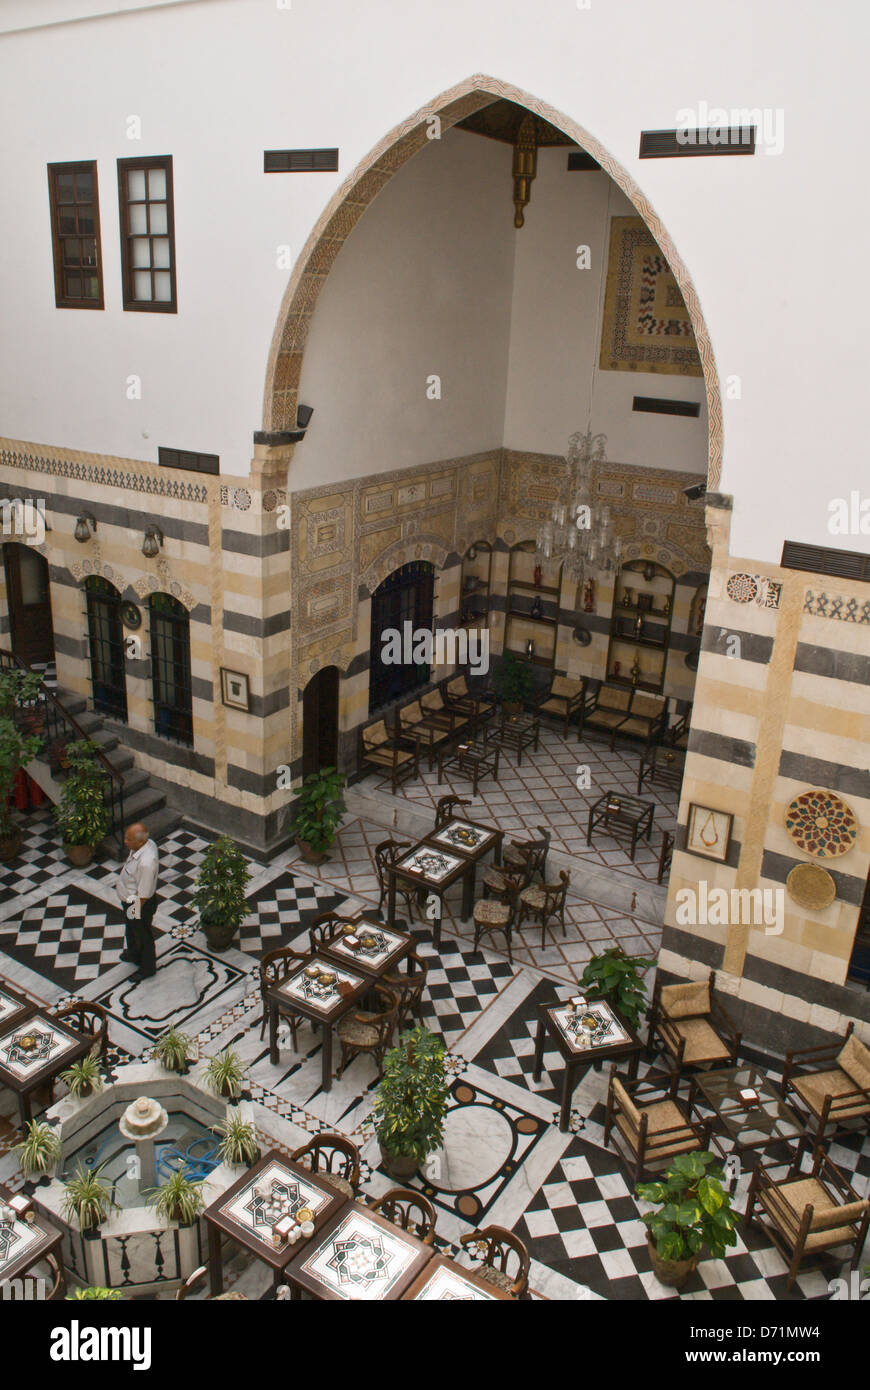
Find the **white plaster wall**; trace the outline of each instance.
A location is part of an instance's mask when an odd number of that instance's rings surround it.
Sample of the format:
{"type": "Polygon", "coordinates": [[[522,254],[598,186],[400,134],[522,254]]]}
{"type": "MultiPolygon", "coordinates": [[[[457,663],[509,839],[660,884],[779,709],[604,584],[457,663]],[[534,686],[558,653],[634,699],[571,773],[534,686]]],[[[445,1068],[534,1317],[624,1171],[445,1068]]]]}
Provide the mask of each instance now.
{"type": "MultiPolygon", "coordinates": [[[[637,180],[668,228],[695,281],[723,378],[740,376],[740,398],[726,399],[724,489],[736,496],[731,545],[737,554],[776,561],[784,537],[869,551],[870,537],[832,538],[827,531],[828,499],[868,483],[863,453],[866,364],[859,334],[866,319],[865,235],[870,197],[853,94],[864,90],[868,15],[860,0],[824,6],[805,0],[734,0],[727,6],[594,0],[586,10],[567,0],[461,0],[377,0],[362,7],[353,0],[293,0],[289,10],[267,0],[208,0],[1,36],[3,325],[0,353],[0,419],[4,433],[38,442],[153,459],[159,442],[219,452],[226,472],[247,470],[253,430],[260,427],[265,364],[287,273],[276,267],[276,246],[288,242],[296,253],[340,180],[389,130],[469,73],[489,73],[551,103],[591,131],[637,180]],[[175,156],[179,315],[121,312],[115,159],[138,152],[175,156]],[[107,310],[101,313],[54,308],[45,166],[49,160],[98,159],[107,310]],[[638,161],[639,131],[674,126],[679,109],[700,103],[784,109],[784,153],[746,158],[638,161]],[[331,145],[342,149],[338,175],[263,175],[263,148],[331,145]],[[127,141],[124,121],[131,112],[143,116],[143,141],[127,141]],[[125,379],[141,373],[143,401],[126,402],[125,379]]],[[[58,13],[56,0],[17,1],[0,12],[12,26],[58,13]]],[[[76,16],[89,7],[72,0],[63,11],[76,16]]]]}

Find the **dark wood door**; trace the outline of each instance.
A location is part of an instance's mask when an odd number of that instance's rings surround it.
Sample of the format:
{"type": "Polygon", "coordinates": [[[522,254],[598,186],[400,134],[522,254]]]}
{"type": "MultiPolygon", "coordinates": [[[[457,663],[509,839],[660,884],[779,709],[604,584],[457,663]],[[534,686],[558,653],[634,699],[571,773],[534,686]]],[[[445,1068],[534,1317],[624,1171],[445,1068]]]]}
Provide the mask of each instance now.
{"type": "Polygon", "coordinates": [[[338,758],[338,730],[339,674],[337,667],[330,666],[317,673],[308,684],[303,695],[303,776],[327,767],[336,767],[338,758]]]}
{"type": "Polygon", "coordinates": [[[4,562],[10,621],[10,634],[13,653],[27,664],[52,662],[55,656],[51,607],[49,569],[46,559],[30,546],[20,543],[7,543],[4,547],[4,562]]]}

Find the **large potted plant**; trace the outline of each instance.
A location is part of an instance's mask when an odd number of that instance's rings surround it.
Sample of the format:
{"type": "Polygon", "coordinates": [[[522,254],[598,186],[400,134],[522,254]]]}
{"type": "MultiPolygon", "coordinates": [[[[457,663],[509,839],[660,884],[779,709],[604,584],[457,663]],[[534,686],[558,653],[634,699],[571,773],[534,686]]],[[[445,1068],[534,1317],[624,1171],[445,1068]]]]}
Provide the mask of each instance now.
{"type": "Polygon", "coordinates": [[[218,1096],[233,1100],[241,1096],[244,1080],[244,1071],[240,1054],[232,1049],[228,1048],[218,1055],[208,1060],[204,1075],[205,1084],[218,1096]]]}
{"type": "Polygon", "coordinates": [[[16,776],[41,750],[43,740],[38,733],[29,732],[19,726],[26,713],[21,710],[37,698],[41,681],[39,674],[18,669],[0,669],[0,861],[8,863],[14,861],[20,850],[23,836],[21,829],[13,820],[10,808],[10,799],[16,776]]]}
{"type": "Polygon", "coordinates": [[[629,956],[619,947],[614,947],[592,957],[585,967],[580,982],[581,986],[610,1003],[633,1029],[637,1028],[646,1003],[646,986],[641,972],[653,966],[655,961],[639,956],[629,956]]]}
{"type": "Polygon", "coordinates": [[[105,798],[109,777],[97,761],[95,745],[85,738],[67,745],[68,769],[62,785],[59,804],[54,808],[54,816],[62,837],[65,851],[71,862],[79,868],[91,863],[96,846],[105,838],[110,826],[110,813],[105,798]]]}
{"type": "Polygon", "coordinates": [[[46,1122],[30,1121],[25,1124],[25,1138],[15,1148],[22,1172],[27,1179],[39,1179],[52,1176],[61,1153],[61,1143],[55,1128],[46,1122]]]}
{"type": "Polygon", "coordinates": [[[233,840],[225,834],[210,845],[204,855],[197,878],[192,900],[199,914],[200,923],[211,949],[221,951],[229,949],[240,925],[250,911],[245,892],[251,874],[247,861],[233,840]]]}
{"type": "Polygon", "coordinates": [[[402,1034],[397,1045],[386,1054],[382,1079],[374,1101],[375,1128],[385,1169],[394,1180],[403,1181],[413,1176],[429,1154],[442,1146],[448,1089],[444,1061],[444,1048],[441,1039],[421,1026],[402,1034]]]}
{"type": "Polygon", "coordinates": [[[177,1169],[161,1186],[146,1192],[146,1205],[153,1206],[158,1215],[168,1221],[175,1221],[184,1226],[192,1226],[204,1208],[205,1204],[200,1181],[192,1181],[187,1177],[186,1168],[177,1169]]]}
{"type": "Polygon", "coordinates": [[[224,1121],[213,1127],[213,1131],[221,1137],[217,1151],[220,1161],[228,1166],[234,1167],[245,1166],[249,1167],[259,1159],[260,1153],[256,1129],[253,1123],[245,1120],[236,1108],[228,1107],[224,1121]]]}
{"type": "Polygon", "coordinates": [[[531,695],[533,682],[529,665],[517,657],[514,653],[506,651],[493,675],[493,687],[496,695],[501,702],[505,714],[510,719],[516,718],[531,695]]]}
{"type": "Polygon", "coordinates": [[[84,1236],[94,1238],[101,1223],[112,1211],[120,1209],[111,1194],[110,1186],[99,1177],[103,1167],[94,1170],[84,1168],[80,1162],[74,1173],[67,1179],[63,1196],[64,1213],[68,1219],[75,1217],[84,1236]]]}
{"type": "Polygon", "coordinates": [[[172,1025],[168,1030],[155,1041],[153,1048],[153,1056],[167,1071],[185,1074],[189,1068],[189,1061],[195,1050],[195,1045],[191,1037],[176,1030],[172,1025]]]}
{"type": "Polygon", "coordinates": [[[334,842],[346,809],[342,794],[346,779],[334,768],[330,767],[310,774],[304,779],[295,807],[295,814],[290,828],[305,861],[315,865],[326,861],[328,851],[334,842]]]}
{"type": "Polygon", "coordinates": [[[680,1287],[697,1266],[704,1245],[714,1259],[723,1259],[727,1248],[736,1244],[736,1225],[740,1215],[731,1209],[731,1198],[722,1186],[722,1169],[714,1153],[697,1151],[678,1155],[667,1169],[664,1180],[636,1185],[635,1191],[639,1200],[656,1204],[657,1210],[643,1215],[642,1219],[648,1230],[648,1245],[654,1273],[659,1282],[670,1287],[680,1287]]]}
{"type": "Polygon", "coordinates": [[[89,1054],[59,1074],[59,1079],[67,1085],[71,1096],[78,1099],[85,1099],[102,1091],[104,1083],[98,1059],[89,1054]]]}

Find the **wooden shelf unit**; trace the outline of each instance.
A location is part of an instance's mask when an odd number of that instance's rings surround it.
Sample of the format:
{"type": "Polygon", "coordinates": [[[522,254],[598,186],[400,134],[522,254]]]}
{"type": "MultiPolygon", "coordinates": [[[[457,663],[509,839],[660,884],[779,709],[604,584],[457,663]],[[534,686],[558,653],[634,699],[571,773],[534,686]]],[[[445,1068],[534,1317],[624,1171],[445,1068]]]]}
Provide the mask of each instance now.
{"type": "Polygon", "coordinates": [[[478,626],[487,628],[489,620],[493,549],[489,541],[479,540],[470,545],[463,558],[461,570],[460,615],[460,627],[478,626]],[[472,578],[476,582],[470,587],[465,587],[472,578]],[[471,552],[475,552],[472,559],[471,552]]]}
{"type": "Polygon", "coordinates": [[[520,659],[551,670],[555,667],[561,588],[561,567],[538,559],[534,541],[517,542],[510,550],[507,586],[504,640],[504,652],[509,651],[520,659]],[[533,617],[531,612],[514,606],[515,596],[525,599],[530,595],[555,601],[556,616],[533,617]],[[541,585],[534,584],[534,566],[540,562],[543,572],[541,585]],[[536,651],[530,658],[525,649],[528,640],[535,642],[536,651]],[[524,625],[534,633],[526,638],[517,635],[524,625]],[[544,650],[537,650],[539,643],[544,646],[544,650]]]}
{"type": "Polygon", "coordinates": [[[676,583],[675,576],[663,566],[654,562],[639,559],[625,562],[619,572],[614,592],[606,670],[608,682],[655,693],[663,692],[670,641],[676,583]],[[658,652],[660,659],[652,666],[641,667],[642,675],[636,683],[631,679],[630,670],[639,649],[658,652]],[[623,623],[631,623],[633,629],[639,617],[644,621],[639,635],[635,630],[624,631],[623,623]],[[641,594],[650,596],[650,605],[647,609],[636,601],[641,594]],[[628,604],[622,602],[627,589],[634,595],[628,604]],[[614,674],[614,661],[619,661],[621,669],[618,676],[614,674]],[[667,611],[663,605],[667,599],[667,611]]]}

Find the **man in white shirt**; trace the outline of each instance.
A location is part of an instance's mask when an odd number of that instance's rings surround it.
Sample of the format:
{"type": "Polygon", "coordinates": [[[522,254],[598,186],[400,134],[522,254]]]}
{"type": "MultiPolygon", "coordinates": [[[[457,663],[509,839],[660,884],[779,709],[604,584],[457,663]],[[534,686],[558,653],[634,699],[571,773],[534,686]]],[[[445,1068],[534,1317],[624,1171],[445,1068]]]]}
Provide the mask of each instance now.
{"type": "Polygon", "coordinates": [[[156,887],[159,865],[158,847],[149,837],[147,829],[142,823],[134,823],[126,831],[123,839],[129,854],[118,876],[117,889],[126,917],[126,948],[120,958],[136,966],[135,981],[150,978],[156,973],[156,959],[152,923],[157,904],[156,887]]]}

